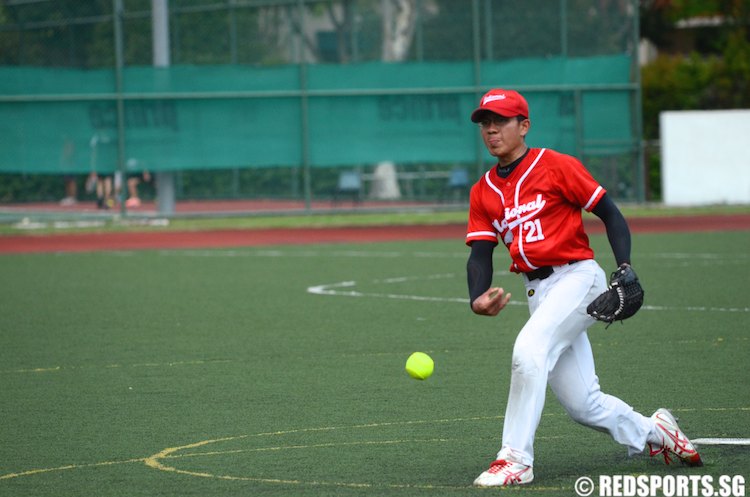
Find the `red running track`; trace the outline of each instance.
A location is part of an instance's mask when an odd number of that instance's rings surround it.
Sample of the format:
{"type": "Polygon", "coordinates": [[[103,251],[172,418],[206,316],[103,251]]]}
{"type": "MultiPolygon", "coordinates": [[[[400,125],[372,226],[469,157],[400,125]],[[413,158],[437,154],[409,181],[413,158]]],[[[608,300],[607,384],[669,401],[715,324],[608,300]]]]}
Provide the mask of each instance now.
{"type": "MultiPolygon", "coordinates": [[[[111,250],[187,249],[311,244],[316,243],[358,243],[417,240],[453,239],[462,244],[466,225],[460,224],[438,225],[319,228],[222,230],[192,231],[167,231],[43,234],[32,234],[0,236],[0,253],[77,252],[111,250]]],[[[729,231],[750,231],[750,214],[719,216],[689,216],[633,218],[628,221],[632,231],[638,233],[729,231]]],[[[585,221],[587,233],[593,234],[605,232],[602,223],[595,219],[585,221]]]]}

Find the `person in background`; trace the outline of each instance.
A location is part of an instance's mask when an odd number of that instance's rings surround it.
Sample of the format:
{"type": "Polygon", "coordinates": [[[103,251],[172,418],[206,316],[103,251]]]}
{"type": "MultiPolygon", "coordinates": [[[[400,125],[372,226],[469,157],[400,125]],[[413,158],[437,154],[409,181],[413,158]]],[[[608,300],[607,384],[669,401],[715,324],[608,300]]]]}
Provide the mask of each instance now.
{"type": "Polygon", "coordinates": [[[115,204],[113,196],[113,177],[100,175],[95,172],[91,172],[87,179],[86,186],[87,192],[96,191],[96,204],[99,209],[111,209],[115,204]]]}
{"type": "Polygon", "coordinates": [[[65,195],[59,202],[61,206],[71,206],[77,204],[77,184],[75,175],[70,173],[74,166],[75,158],[75,144],[71,138],[65,135],[61,150],[60,157],[60,166],[64,174],[63,178],[65,195]]]}
{"type": "MultiPolygon", "coordinates": [[[[139,194],[139,185],[151,182],[152,176],[149,171],[140,167],[137,159],[131,158],[126,161],[126,180],[127,198],[124,205],[128,208],[137,208],[141,206],[141,200],[139,194]]],[[[121,175],[118,172],[116,176],[116,195],[119,199],[122,186],[121,175]]]]}
{"type": "Polygon", "coordinates": [[[65,192],[65,197],[59,201],[61,206],[71,206],[77,204],[77,184],[76,177],[72,175],[66,175],[63,177],[65,192]]]}
{"type": "Polygon", "coordinates": [[[126,201],[126,207],[131,208],[136,208],[141,206],[141,200],[138,193],[138,188],[141,183],[147,183],[151,182],[151,174],[145,170],[140,173],[135,173],[129,176],[127,180],[128,198],[126,201]]]}

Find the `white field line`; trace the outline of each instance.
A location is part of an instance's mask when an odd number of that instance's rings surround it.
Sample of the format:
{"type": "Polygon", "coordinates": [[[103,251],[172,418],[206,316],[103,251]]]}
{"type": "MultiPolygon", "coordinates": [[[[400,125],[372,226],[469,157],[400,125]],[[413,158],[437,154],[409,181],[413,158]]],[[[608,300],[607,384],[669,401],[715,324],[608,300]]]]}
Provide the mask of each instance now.
{"type": "MultiPolygon", "coordinates": [[[[320,257],[383,258],[397,258],[406,257],[429,258],[454,258],[467,259],[470,251],[442,252],[420,251],[384,251],[362,250],[323,250],[309,249],[291,250],[284,248],[237,248],[235,249],[199,249],[177,250],[160,250],[159,253],[163,255],[206,257],[320,257]]],[[[639,259],[680,262],[685,261],[695,262],[702,261],[713,263],[746,263],[750,258],[750,253],[738,253],[734,254],[666,252],[664,253],[642,253],[638,255],[639,259]]]]}
{"type": "MultiPolygon", "coordinates": [[[[339,297],[372,298],[383,298],[387,299],[438,302],[450,302],[468,304],[468,298],[456,297],[437,297],[421,295],[373,292],[367,292],[356,290],[357,282],[352,280],[311,286],[305,290],[310,294],[339,297]]],[[[728,312],[736,312],[745,313],[750,312],[750,307],[725,307],[703,306],[664,306],[644,305],[641,309],[653,311],[728,312]]],[[[442,279],[456,277],[456,274],[439,274],[422,277],[409,276],[393,277],[381,280],[372,280],[377,284],[389,284],[422,279],[442,279]]],[[[527,305],[526,301],[510,301],[508,305],[527,305]]]]}
{"type": "Polygon", "coordinates": [[[694,444],[699,445],[735,445],[750,446],[750,438],[700,438],[696,439],[691,440],[694,444]]]}
{"type": "MultiPolygon", "coordinates": [[[[238,249],[218,250],[193,250],[177,251],[167,250],[159,252],[164,255],[174,255],[202,257],[290,257],[303,258],[326,257],[373,258],[390,259],[406,257],[465,259],[469,252],[440,252],[418,251],[413,252],[397,251],[341,250],[326,251],[312,250],[262,249],[238,249]]],[[[436,302],[451,302],[468,304],[468,298],[452,297],[435,297],[376,292],[364,292],[353,289],[357,283],[353,280],[312,286],[307,288],[308,293],[330,296],[363,297],[436,302]],[[344,292],[338,288],[351,288],[344,292]]],[[[667,253],[641,254],[639,258],[661,260],[678,266],[697,263],[714,265],[723,264],[747,264],[750,254],[732,254],[667,252],[667,253]]],[[[745,313],[750,312],[750,307],[682,306],[643,305],[642,309],[652,311],[723,312],[733,312],[745,313]]],[[[420,279],[416,277],[401,276],[381,281],[375,279],[373,283],[395,283],[401,281],[420,279]]],[[[524,302],[511,301],[510,305],[528,305],[524,302]]],[[[496,275],[508,275],[509,271],[498,271],[496,275]]],[[[433,275],[422,278],[433,278],[438,275],[433,275]]]]}

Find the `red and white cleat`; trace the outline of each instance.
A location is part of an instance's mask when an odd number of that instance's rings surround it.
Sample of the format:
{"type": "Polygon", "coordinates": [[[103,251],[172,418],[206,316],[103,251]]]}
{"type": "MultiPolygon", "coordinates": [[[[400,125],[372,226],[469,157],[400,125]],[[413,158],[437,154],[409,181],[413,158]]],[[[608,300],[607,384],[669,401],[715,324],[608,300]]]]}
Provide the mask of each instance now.
{"type": "Polygon", "coordinates": [[[670,464],[672,460],[670,453],[674,455],[684,463],[689,466],[702,466],[703,463],[699,454],[692,443],[680,429],[674,416],[666,409],[660,408],[650,417],[656,424],[657,429],[662,437],[662,442],[661,446],[656,446],[649,443],[650,455],[654,456],[659,454],[663,454],[666,464],[670,464]]]}
{"type": "Polygon", "coordinates": [[[480,474],[473,482],[473,486],[486,487],[506,486],[527,484],[533,482],[533,472],[532,467],[516,462],[499,459],[491,463],[489,469],[480,474]]]}

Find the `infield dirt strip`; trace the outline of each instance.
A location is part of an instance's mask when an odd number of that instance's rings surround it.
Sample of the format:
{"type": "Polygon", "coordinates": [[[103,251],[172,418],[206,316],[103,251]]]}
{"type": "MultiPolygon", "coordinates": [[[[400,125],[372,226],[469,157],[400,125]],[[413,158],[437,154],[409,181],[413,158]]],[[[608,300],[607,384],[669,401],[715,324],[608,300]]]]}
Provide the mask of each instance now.
{"type": "MultiPolygon", "coordinates": [[[[453,239],[462,244],[466,228],[465,224],[442,224],[437,225],[349,227],[325,228],[292,228],[227,230],[87,233],[35,234],[0,236],[0,253],[65,252],[78,252],[108,250],[134,250],[220,248],[325,243],[357,243],[420,240],[453,239]]],[[[732,231],[750,230],[750,214],[719,216],[688,216],[631,218],[628,222],[633,233],[732,231]]],[[[604,233],[604,226],[600,221],[586,219],[586,231],[590,234],[604,233]]]]}

